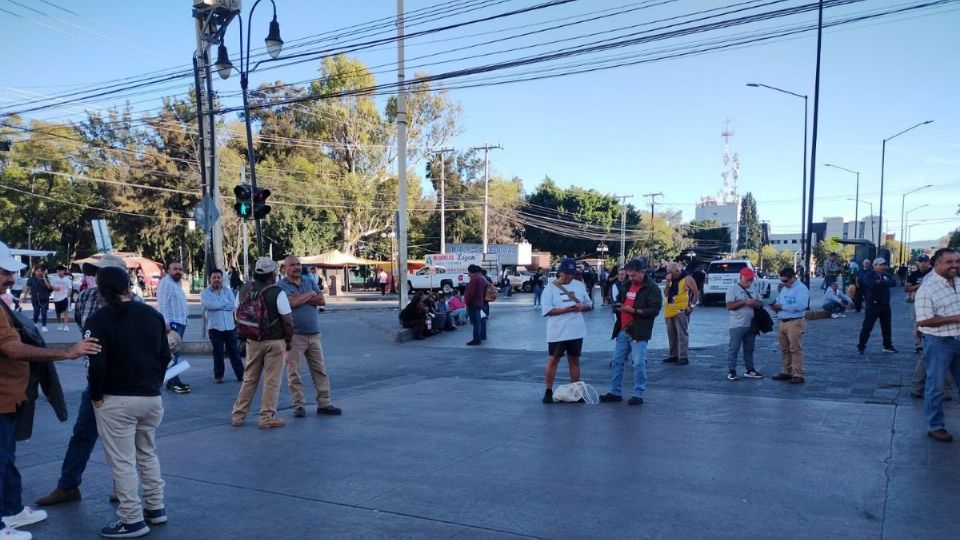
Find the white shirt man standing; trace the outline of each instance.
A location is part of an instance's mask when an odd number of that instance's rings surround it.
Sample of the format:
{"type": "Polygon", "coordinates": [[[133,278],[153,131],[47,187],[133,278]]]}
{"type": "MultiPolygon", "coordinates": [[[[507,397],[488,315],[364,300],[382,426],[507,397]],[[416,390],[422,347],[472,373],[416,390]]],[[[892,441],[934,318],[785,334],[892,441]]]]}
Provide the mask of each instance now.
{"type": "Polygon", "coordinates": [[[560,359],[566,354],[568,361],[571,382],[577,382],[580,378],[580,358],[583,339],[586,333],[586,326],[582,313],[592,309],[592,303],[588,293],[582,282],[573,279],[576,273],[576,260],[568,258],[563,260],[558,268],[558,277],[546,287],[541,298],[541,307],[542,315],[547,318],[546,334],[548,345],[548,360],[545,369],[545,392],[543,398],[544,403],[553,403],[553,384],[560,359]]]}
{"type": "MultiPolygon", "coordinates": [[[[165,320],[167,333],[174,331],[182,338],[185,332],[188,318],[188,308],[186,296],[181,286],[181,281],[184,275],[182,264],[178,261],[173,261],[168,264],[166,276],[160,280],[157,290],[157,309],[165,320]]],[[[179,376],[175,376],[168,381],[166,385],[167,389],[178,394],[186,394],[191,392],[190,385],[182,382],[179,376]]],[[[179,352],[173,356],[172,366],[179,362],[179,352]]]]}
{"type": "Polygon", "coordinates": [[[69,331],[67,314],[69,306],[69,299],[73,284],[72,280],[66,275],[66,267],[60,264],[56,269],[56,275],[49,277],[49,282],[53,287],[51,299],[54,304],[56,316],[58,323],[58,329],[62,331],[69,331]]]}
{"type": "Polygon", "coordinates": [[[941,442],[951,442],[954,438],[945,428],[942,402],[944,378],[949,370],[955,381],[960,381],[960,279],[958,275],[960,260],[956,251],[950,248],[941,248],[934,253],[932,260],[934,271],[926,276],[916,294],[915,303],[917,324],[923,335],[923,348],[926,359],[926,376],[924,400],[924,412],[930,437],[941,442]]]}

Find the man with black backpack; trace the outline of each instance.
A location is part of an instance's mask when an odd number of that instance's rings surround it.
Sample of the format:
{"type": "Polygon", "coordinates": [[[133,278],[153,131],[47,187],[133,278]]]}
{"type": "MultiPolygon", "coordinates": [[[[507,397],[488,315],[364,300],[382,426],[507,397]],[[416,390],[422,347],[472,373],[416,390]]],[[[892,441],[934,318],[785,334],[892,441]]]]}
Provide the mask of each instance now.
{"type": "Polygon", "coordinates": [[[264,380],[259,417],[259,428],[266,429],[284,426],[284,421],[276,416],[285,351],[289,351],[293,338],[292,310],[286,293],[275,285],[277,264],[269,258],[261,257],[256,262],[253,279],[241,288],[237,302],[237,321],[238,337],[246,340],[247,360],[242,384],[232,412],[231,424],[236,427],[243,426],[253,396],[262,376],[264,380]]]}

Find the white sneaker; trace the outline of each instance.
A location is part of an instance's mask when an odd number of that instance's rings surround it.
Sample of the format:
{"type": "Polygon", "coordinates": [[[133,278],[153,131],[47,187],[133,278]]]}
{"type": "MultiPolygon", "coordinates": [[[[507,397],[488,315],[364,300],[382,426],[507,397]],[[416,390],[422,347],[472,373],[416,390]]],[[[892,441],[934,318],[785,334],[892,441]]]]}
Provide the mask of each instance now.
{"type": "Polygon", "coordinates": [[[11,516],[5,516],[2,518],[4,523],[7,527],[12,528],[27,526],[44,520],[48,517],[46,512],[43,510],[33,510],[30,506],[25,506],[19,514],[11,516]]]}
{"type": "Polygon", "coordinates": [[[48,330],[46,326],[43,326],[41,329],[42,332],[48,332],[48,330]]]}
{"type": "Polygon", "coordinates": [[[0,530],[0,539],[5,540],[32,540],[32,533],[25,531],[21,531],[8,527],[7,527],[0,530]]]}
{"type": "Polygon", "coordinates": [[[840,318],[840,315],[835,313],[830,315],[831,318],[834,319],[840,318]]]}
{"type": "Polygon", "coordinates": [[[65,332],[69,332],[70,328],[69,329],[69,325],[64,325],[62,329],[65,332]]]}

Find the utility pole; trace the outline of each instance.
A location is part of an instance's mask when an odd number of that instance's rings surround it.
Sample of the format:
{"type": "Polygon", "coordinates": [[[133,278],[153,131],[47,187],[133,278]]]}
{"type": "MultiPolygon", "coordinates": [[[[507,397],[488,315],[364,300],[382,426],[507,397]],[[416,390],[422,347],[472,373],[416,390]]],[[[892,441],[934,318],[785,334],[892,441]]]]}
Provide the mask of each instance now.
{"type": "Polygon", "coordinates": [[[200,12],[194,9],[196,39],[195,63],[196,69],[195,84],[195,96],[200,117],[200,126],[199,140],[201,147],[199,154],[203,171],[204,188],[201,193],[213,203],[204,210],[207,223],[204,232],[205,241],[204,274],[208,274],[212,269],[221,269],[225,259],[223,251],[223,231],[220,216],[221,207],[215,136],[215,116],[213,104],[211,69],[208,54],[211,43],[221,34],[232,17],[208,17],[206,12],[200,12]],[[206,101],[206,111],[202,110],[206,101]]]}
{"type": "Polygon", "coordinates": [[[447,148],[441,148],[438,152],[440,159],[441,170],[440,177],[440,253],[446,253],[445,244],[445,159],[444,154],[453,151],[453,149],[447,148]]]}
{"type": "Polygon", "coordinates": [[[812,226],[813,222],[816,162],[818,135],[818,119],[820,95],[821,58],[823,19],[823,0],[820,0],[818,12],[818,25],[816,59],[815,85],[814,94],[813,121],[809,172],[809,188],[804,235],[805,245],[803,274],[800,279],[809,288],[812,252],[814,247],[812,226]]]}
{"type": "Polygon", "coordinates": [[[407,205],[407,179],[406,174],[407,134],[406,90],[405,85],[404,44],[404,5],[403,0],[397,0],[397,39],[398,73],[397,120],[398,154],[398,212],[396,226],[396,232],[398,244],[398,266],[397,270],[400,282],[399,297],[399,305],[401,309],[407,305],[406,273],[408,252],[407,205]]]}
{"type": "MultiPolygon", "coordinates": [[[[242,245],[243,269],[244,281],[248,281],[250,277],[248,266],[249,256],[248,224],[246,219],[241,219],[242,237],[242,245]]],[[[247,185],[246,174],[246,167],[242,165],[240,169],[241,177],[241,185],[247,185]]]]}
{"type": "Polygon", "coordinates": [[[653,255],[654,238],[655,226],[654,227],[655,210],[655,203],[656,197],[662,197],[664,193],[660,192],[655,193],[651,193],[641,195],[646,198],[650,198],[651,214],[651,222],[650,245],[650,253],[648,253],[649,257],[653,255]]]}
{"type": "Polygon", "coordinates": [[[620,248],[619,267],[622,269],[625,263],[625,241],[626,233],[625,229],[626,219],[626,200],[633,197],[633,195],[614,195],[614,198],[622,199],[621,206],[621,233],[620,248]]]}
{"type": "Polygon", "coordinates": [[[482,252],[486,255],[488,248],[488,235],[489,213],[489,184],[488,163],[489,165],[488,154],[489,150],[502,149],[501,145],[491,145],[488,143],[483,146],[473,148],[484,151],[484,202],[483,223],[482,252]]]}

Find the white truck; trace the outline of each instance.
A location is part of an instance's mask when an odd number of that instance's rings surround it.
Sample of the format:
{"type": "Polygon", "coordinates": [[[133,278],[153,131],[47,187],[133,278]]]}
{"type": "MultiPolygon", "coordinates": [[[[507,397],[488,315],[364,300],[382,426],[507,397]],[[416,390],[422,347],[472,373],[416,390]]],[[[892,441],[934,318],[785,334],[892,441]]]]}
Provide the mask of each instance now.
{"type": "Polygon", "coordinates": [[[441,290],[446,293],[450,293],[456,288],[465,289],[470,279],[469,273],[463,272],[450,272],[447,268],[438,266],[426,266],[412,274],[408,274],[407,279],[408,288],[411,293],[418,291],[435,290],[441,290]]]}
{"type": "MultiPolygon", "coordinates": [[[[722,259],[710,262],[705,271],[706,276],[701,294],[701,304],[708,305],[715,302],[723,305],[726,293],[730,286],[739,280],[740,269],[747,268],[754,270],[752,263],[746,259],[722,259]]],[[[769,299],[771,294],[771,283],[758,277],[755,281],[755,285],[763,299],[769,299]]]]}

